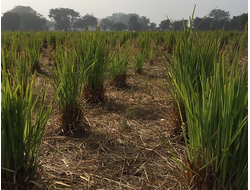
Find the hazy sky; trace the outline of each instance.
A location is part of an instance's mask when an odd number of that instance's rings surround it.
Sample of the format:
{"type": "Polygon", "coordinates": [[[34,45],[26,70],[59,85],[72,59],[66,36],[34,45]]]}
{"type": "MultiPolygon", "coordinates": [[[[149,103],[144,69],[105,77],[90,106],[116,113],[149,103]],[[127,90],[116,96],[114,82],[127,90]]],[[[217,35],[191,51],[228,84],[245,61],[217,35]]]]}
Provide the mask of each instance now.
{"type": "Polygon", "coordinates": [[[229,11],[231,16],[237,16],[243,13],[248,13],[248,0],[181,0],[124,0],[1,0],[1,14],[13,8],[18,5],[29,6],[39,13],[48,18],[49,9],[54,8],[69,8],[73,9],[78,12],[83,16],[87,13],[93,13],[95,17],[100,18],[104,18],[111,15],[116,12],[131,13],[136,13],[141,16],[145,16],[149,18],[151,22],[155,22],[157,24],[166,19],[166,15],[173,20],[185,19],[189,19],[192,13],[194,5],[196,4],[195,16],[202,17],[209,13],[212,9],[216,7],[225,11],[229,11]]]}

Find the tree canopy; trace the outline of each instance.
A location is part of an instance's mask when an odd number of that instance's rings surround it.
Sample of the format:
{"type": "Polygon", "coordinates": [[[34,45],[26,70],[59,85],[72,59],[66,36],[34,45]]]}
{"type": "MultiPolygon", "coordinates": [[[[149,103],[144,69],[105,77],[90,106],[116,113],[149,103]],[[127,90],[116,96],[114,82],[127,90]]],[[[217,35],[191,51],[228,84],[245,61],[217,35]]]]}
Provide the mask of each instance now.
{"type": "Polygon", "coordinates": [[[34,30],[32,31],[45,30],[46,28],[46,20],[43,16],[39,14],[31,8],[30,7],[20,6],[16,6],[15,8],[8,12],[4,13],[1,19],[1,22],[2,30],[20,30],[25,31],[34,30]]]}
{"type": "Polygon", "coordinates": [[[116,31],[123,31],[127,29],[127,25],[123,24],[125,23],[119,22],[117,22],[113,24],[113,29],[116,31]]]}
{"type": "Polygon", "coordinates": [[[129,28],[129,30],[133,31],[137,31],[141,30],[141,29],[140,25],[138,21],[138,16],[137,15],[133,15],[131,16],[130,16],[128,24],[129,28]]]}
{"type": "MultiPolygon", "coordinates": [[[[92,14],[87,14],[81,17],[80,13],[68,8],[60,8],[50,9],[48,15],[51,20],[47,20],[40,14],[39,14],[29,6],[15,6],[11,11],[5,12],[1,18],[1,24],[2,30],[17,30],[26,31],[33,30],[33,31],[53,29],[63,31],[77,30],[81,29],[88,30],[102,30],[107,31],[112,30],[121,31],[125,30],[136,31],[148,31],[159,30],[164,31],[173,29],[172,24],[176,30],[183,30],[183,23],[187,27],[188,20],[174,20],[171,25],[169,20],[162,20],[158,28],[156,23],[150,21],[150,19],[145,16],[141,16],[135,13],[131,13],[127,14],[122,12],[114,13],[110,16],[99,20],[92,14]]],[[[192,27],[198,30],[218,30],[222,29],[227,30],[243,30],[248,20],[248,13],[244,13],[240,15],[231,17],[229,11],[219,9],[215,9],[210,12],[208,16],[204,18],[197,17],[193,19],[192,27]]]]}
{"type": "Polygon", "coordinates": [[[220,10],[222,9],[216,9],[212,10],[209,14],[209,17],[215,19],[215,20],[219,20],[228,21],[229,17],[230,17],[230,15],[228,11],[220,10]]]}
{"type": "Polygon", "coordinates": [[[49,18],[52,18],[56,22],[55,27],[56,30],[61,30],[68,31],[73,28],[74,23],[80,16],[80,14],[72,9],[66,8],[58,8],[54,9],[50,9],[49,12],[49,18]]]}
{"type": "Polygon", "coordinates": [[[112,28],[113,22],[112,22],[107,18],[103,18],[105,19],[102,19],[100,24],[101,28],[105,31],[110,30],[112,28]]]}
{"type": "Polygon", "coordinates": [[[238,19],[241,31],[242,30],[244,30],[245,26],[248,21],[248,13],[245,14],[244,12],[242,15],[240,15],[238,19]]]}
{"type": "Polygon", "coordinates": [[[183,30],[185,25],[186,29],[187,27],[188,20],[184,20],[186,19],[182,20],[178,20],[173,22],[174,29],[177,30],[183,30]]]}
{"type": "Polygon", "coordinates": [[[85,29],[87,31],[89,27],[95,28],[93,27],[97,26],[97,18],[92,15],[86,14],[86,15],[76,20],[74,24],[74,28],[75,28],[85,29]]]}
{"type": "Polygon", "coordinates": [[[195,19],[194,17],[193,24],[193,28],[197,28],[199,30],[209,30],[210,28],[210,27],[212,20],[211,18],[207,18],[203,19],[203,18],[196,17],[195,19]]]}
{"type": "Polygon", "coordinates": [[[139,20],[139,24],[140,24],[142,30],[146,31],[149,30],[150,20],[150,19],[144,16],[142,16],[137,20],[139,20]]]}
{"type": "Polygon", "coordinates": [[[152,22],[151,24],[150,22],[149,28],[151,31],[155,30],[157,25],[155,24],[157,23],[152,22]]]}
{"type": "Polygon", "coordinates": [[[26,12],[28,13],[21,13],[21,21],[20,30],[24,31],[28,31],[32,30],[34,31],[45,30],[46,28],[46,20],[42,15],[35,13],[30,13],[26,12]]]}
{"type": "Polygon", "coordinates": [[[18,13],[33,13],[35,14],[38,13],[29,6],[22,6],[18,5],[20,6],[15,6],[11,11],[11,12],[18,13]]]}
{"type": "Polygon", "coordinates": [[[168,20],[164,20],[160,22],[162,23],[159,24],[160,29],[164,31],[169,30],[170,30],[170,21],[168,20]]]}
{"type": "Polygon", "coordinates": [[[21,16],[17,13],[10,12],[6,12],[6,14],[5,12],[1,18],[1,26],[2,30],[18,30],[20,27],[21,16]]]}

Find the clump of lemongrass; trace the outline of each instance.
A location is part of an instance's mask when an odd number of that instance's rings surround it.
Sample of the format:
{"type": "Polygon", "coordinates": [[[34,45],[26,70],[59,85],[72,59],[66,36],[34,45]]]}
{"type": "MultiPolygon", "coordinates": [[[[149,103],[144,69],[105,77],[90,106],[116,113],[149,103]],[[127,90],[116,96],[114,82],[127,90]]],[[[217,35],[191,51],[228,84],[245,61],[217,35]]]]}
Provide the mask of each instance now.
{"type": "MultiPolygon", "coordinates": [[[[31,182],[33,185],[38,164],[38,157],[40,145],[44,130],[49,118],[49,115],[52,109],[52,104],[56,96],[53,99],[46,109],[44,104],[48,88],[46,89],[42,86],[38,89],[38,93],[34,97],[34,84],[36,72],[27,84],[25,92],[23,86],[22,81],[15,80],[10,82],[9,72],[5,67],[5,62],[3,60],[1,74],[2,78],[1,89],[1,163],[2,187],[8,189],[18,189],[31,187],[31,182]],[[32,117],[35,113],[35,117],[33,120],[32,117]]],[[[4,52],[2,52],[2,56],[4,56],[4,52]]]]}
{"type": "Polygon", "coordinates": [[[154,46],[151,46],[149,54],[149,59],[150,65],[153,65],[153,63],[155,59],[155,55],[154,46]]]}
{"type": "Polygon", "coordinates": [[[111,61],[109,65],[109,73],[113,84],[117,87],[123,87],[127,86],[126,80],[127,78],[127,72],[129,60],[130,52],[130,41],[129,39],[126,43],[125,47],[126,49],[124,54],[122,51],[122,47],[118,47],[120,48],[114,52],[111,58],[111,61]]]}
{"type": "Polygon", "coordinates": [[[239,64],[239,53],[238,55],[237,62],[231,65],[225,62],[224,54],[218,56],[218,48],[221,45],[215,43],[221,40],[219,36],[212,40],[209,34],[203,35],[198,38],[195,32],[190,28],[189,30],[185,29],[182,40],[177,44],[173,59],[174,61],[168,69],[169,83],[171,87],[169,91],[175,99],[179,109],[182,125],[184,140],[187,150],[187,163],[180,163],[173,154],[175,160],[187,169],[187,176],[190,181],[190,187],[194,189],[245,189],[247,186],[247,131],[247,103],[248,99],[247,80],[247,70],[244,72],[239,72],[238,68],[239,64]],[[185,121],[183,117],[183,112],[185,115],[185,121]]]}
{"type": "Polygon", "coordinates": [[[55,83],[54,88],[56,89],[60,86],[62,86],[60,91],[58,95],[59,107],[61,113],[61,117],[60,119],[63,133],[66,134],[75,130],[79,130],[83,120],[83,113],[81,107],[79,103],[79,99],[81,95],[82,86],[83,82],[83,75],[80,71],[80,66],[76,59],[76,53],[74,49],[69,49],[65,47],[58,46],[55,53],[55,60],[56,66],[54,66],[53,74],[55,83]]]}
{"type": "Polygon", "coordinates": [[[174,50],[174,48],[176,45],[178,37],[178,35],[177,37],[178,33],[174,31],[170,31],[172,32],[166,32],[164,38],[165,43],[164,46],[164,51],[166,51],[166,53],[172,54],[174,50]]]}
{"type": "Polygon", "coordinates": [[[142,69],[144,64],[144,53],[143,53],[140,51],[134,55],[134,69],[136,73],[140,74],[142,73],[142,69]]]}
{"type": "Polygon", "coordinates": [[[80,62],[81,71],[83,74],[84,79],[83,90],[83,95],[87,102],[94,103],[103,103],[105,100],[105,93],[104,82],[106,71],[107,71],[108,61],[109,45],[105,41],[104,36],[101,36],[105,34],[98,32],[93,33],[87,33],[79,42],[77,50],[78,61],[80,62]]]}

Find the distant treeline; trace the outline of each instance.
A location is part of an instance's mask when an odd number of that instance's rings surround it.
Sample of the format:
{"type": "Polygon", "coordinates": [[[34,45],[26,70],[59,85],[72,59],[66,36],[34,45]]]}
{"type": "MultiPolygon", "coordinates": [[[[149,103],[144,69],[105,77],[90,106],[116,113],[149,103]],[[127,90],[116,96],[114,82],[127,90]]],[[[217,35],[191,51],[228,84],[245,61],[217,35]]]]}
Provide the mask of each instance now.
{"type": "Polygon", "coordinates": [[[62,8],[50,9],[48,17],[52,20],[48,20],[31,8],[23,6],[17,6],[4,14],[1,18],[1,29],[4,30],[36,31],[45,30],[74,31],[86,30],[121,31],[170,31],[174,29],[177,30],[182,30],[184,26],[188,28],[189,27],[197,28],[197,30],[222,30],[220,29],[229,30],[243,30],[248,20],[248,13],[244,13],[238,16],[233,16],[231,20],[229,12],[219,9],[212,10],[208,16],[203,18],[195,17],[191,27],[188,20],[177,20],[173,21],[167,20],[162,20],[158,26],[155,22],[150,22],[150,19],[145,16],[140,16],[135,13],[126,14],[124,13],[113,13],[112,15],[102,19],[97,19],[93,14],[87,14],[83,17],[77,12],[72,9],[66,8],[62,8]]]}

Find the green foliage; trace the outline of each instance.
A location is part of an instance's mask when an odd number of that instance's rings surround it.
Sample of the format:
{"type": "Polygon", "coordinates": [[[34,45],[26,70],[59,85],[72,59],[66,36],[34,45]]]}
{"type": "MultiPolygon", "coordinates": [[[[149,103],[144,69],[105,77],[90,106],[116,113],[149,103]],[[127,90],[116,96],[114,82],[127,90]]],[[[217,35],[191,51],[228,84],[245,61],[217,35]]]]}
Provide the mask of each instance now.
{"type": "MultiPolygon", "coordinates": [[[[2,59],[2,66],[1,75],[2,77],[1,90],[1,156],[2,178],[7,188],[14,189],[20,186],[26,187],[30,181],[34,179],[35,171],[36,173],[38,155],[42,136],[49,117],[54,99],[52,101],[46,110],[44,103],[48,88],[46,90],[42,85],[39,89],[37,94],[34,100],[34,89],[35,73],[33,76],[28,82],[25,89],[22,79],[20,82],[17,78],[10,78],[10,70],[6,70],[5,63],[5,59],[2,59]],[[35,114],[35,118],[31,118],[33,114],[35,114]]],[[[2,50],[2,56],[4,56],[4,52],[2,50]]]]}
{"type": "Polygon", "coordinates": [[[214,9],[209,13],[209,17],[214,19],[217,20],[223,20],[225,21],[229,19],[230,15],[231,14],[227,11],[226,11],[219,9],[214,9]]]}
{"type": "Polygon", "coordinates": [[[243,30],[244,29],[246,24],[247,24],[248,20],[248,13],[242,13],[244,14],[240,15],[238,20],[240,25],[240,29],[243,30]]]}
{"type": "MultiPolygon", "coordinates": [[[[188,163],[185,167],[188,168],[189,180],[192,181],[193,188],[202,189],[218,189],[222,188],[229,189],[245,189],[247,186],[247,170],[248,164],[247,159],[248,155],[247,150],[247,133],[248,129],[247,124],[247,110],[248,94],[247,79],[248,73],[246,67],[241,73],[238,69],[239,65],[239,54],[237,54],[237,61],[232,64],[225,61],[225,55],[219,53],[220,41],[223,33],[203,33],[199,35],[191,29],[185,29],[178,42],[173,57],[173,62],[166,56],[171,66],[167,67],[168,80],[171,87],[169,90],[176,101],[179,109],[182,123],[182,128],[187,151],[188,163]]],[[[173,155],[175,160],[177,158],[173,155]]]]}
{"type": "Polygon", "coordinates": [[[180,30],[185,30],[183,29],[188,27],[187,26],[188,20],[176,20],[178,21],[173,21],[172,25],[172,29],[175,28],[173,29],[177,31],[180,30]]]}
{"type": "Polygon", "coordinates": [[[168,20],[164,20],[160,22],[162,23],[159,24],[159,28],[160,27],[162,31],[170,30],[170,21],[168,20]]]}
{"type": "Polygon", "coordinates": [[[113,82],[115,86],[120,87],[126,86],[127,71],[128,67],[130,52],[130,41],[128,40],[125,45],[126,49],[124,54],[122,51],[122,47],[120,46],[118,50],[117,50],[112,54],[111,61],[109,65],[109,75],[113,82]]]}
{"type": "Polygon", "coordinates": [[[153,65],[153,63],[155,59],[155,51],[154,46],[151,46],[149,54],[149,57],[150,65],[153,65]]]}
{"type": "Polygon", "coordinates": [[[138,16],[136,15],[132,15],[132,17],[131,15],[129,19],[128,26],[129,30],[134,31],[138,31],[142,30],[142,29],[138,21],[138,16]]]}
{"type": "Polygon", "coordinates": [[[127,26],[130,31],[137,31],[142,30],[146,31],[150,29],[149,24],[150,26],[150,19],[144,16],[139,16],[138,14],[132,13],[128,14],[122,13],[113,13],[112,15],[107,17],[104,19],[103,19],[105,23],[106,23],[109,28],[109,29],[113,30],[113,29],[112,25],[115,23],[123,23],[127,26]],[[110,21],[107,21],[108,20],[110,21]]]}
{"type": "Polygon", "coordinates": [[[22,31],[37,31],[46,30],[45,23],[46,25],[46,20],[42,15],[33,13],[21,13],[20,16],[21,16],[20,29],[22,31]]]}
{"type": "MultiPolygon", "coordinates": [[[[4,181],[10,181],[21,173],[26,173],[30,176],[27,181],[32,180],[35,170],[40,141],[51,107],[44,109],[44,102],[47,91],[44,87],[38,88],[38,95],[34,96],[33,89],[36,72],[32,67],[40,67],[41,50],[46,42],[51,46],[54,63],[53,73],[55,84],[59,99],[60,117],[64,133],[76,129],[83,116],[79,102],[82,94],[90,102],[103,102],[105,93],[105,81],[107,76],[112,79],[117,86],[126,85],[127,72],[130,67],[129,62],[131,51],[129,47],[133,47],[132,67],[136,72],[141,73],[145,59],[155,60],[155,44],[161,47],[171,48],[167,54],[162,53],[168,61],[166,65],[169,90],[181,112],[182,126],[187,152],[188,164],[181,164],[185,167],[189,168],[191,173],[196,175],[193,180],[200,185],[200,189],[205,188],[204,183],[209,187],[216,181],[216,186],[230,189],[245,189],[247,182],[247,119],[247,68],[239,64],[239,55],[241,48],[245,46],[247,35],[241,36],[241,32],[209,31],[195,31],[183,24],[184,31],[158,32],[72,32],[68,33],[62,32],[2,32],[2,55],[1,59],[2,73],[2,171],[4,181]],[[227,43],[231,49],[223,51],[227,43]],[[36,113],[36,119],[30,119],[36,113]],[[10,115],[16,118],[10,120],[10,115]],[[29,130],[31,135],[27,135],[29,130]]],[[[26,180],[20,177],[18,183],[26,180]]],[[[134,91],[133,86],[130,91],[133,96],[134,91]]],[[[147,88],[148,77],[145,82],[147,88]]]]}
{"type": "Polygon", "coordinates": [[[136,73],[141,74],[142,72],[142,70],[144,63],[145,56],[144,58],[144,53],[143,53],[139,51],[140,52],[137,52],[134,56],[134,69],[136,73]]]}
{"type": "Polygon", "coordinates": [[[57,89],[62,86],[60,91],[58,95],[59,101],[59,107],[62,114],[61,118],[62,128],[64,133],[77,129],[80,120],[82,119],[83,115],[78,101],[81,95],[82,86],[83,82],[83,74],[80,73],[80,66],[77,61],[76,53],[74,49],[69,49],[65,47],[59,46],[55,53],[55,57],[54,57],[56,65],[54,69],[53,73],[55,84],[54,88],[57,89]]]}
{"type": "Polygon", "coordinates": [[[32,38],[28,39],[28,43],[26,49],[26,50],[28,57],[28,61],[30,65],[32,73],[36,72],[34,71],[40,72],[41,70],[41,65],[40,61],[41,57],[41,53],[43,46],[43,40],[41,36],[35,35],[32,38]]]}
{"type": "Polygon", "coordinates": [[[109,31],[112,27],[112,23],[113,24],[108,18],[105,18],[101,20],[101,25],[100,23],[101,28],[105,31],[109,29],[109,31]]]}
{"type": "Polygon", "coordinates": [[[144,16],[141,16],[139,20],[139,24],[141,28],[141,30],[146,31],[150,30],[149,29],[150,19],[144,16]]]}
{"type": "Polygon", "coordinates": [[[127,29],[127,25],[125,25],[125,24],[121,22],[116,22],[118,23],[114,23],[112,26],[112,28],[116,31],[122,31],[127,29]]]}
{"type": "Polygon", "coordinates": [[[154,31],[156,28],[156,23],[152,22],[153,23],[150,23],[149,27],[150,31],[154,31]]]}
{"type": "Polygon", "coordinates": [[[55,20],[56,24],[55,26],[56,30],[63,30],[67,31],[71,29],[73,26],[75,20],[80,17],[80,14],[72,9],[66,8],[59,8],[54,9],[50,9],[49,12],[49,18],[53,18],[55,20]]]}
{"type": "Polygon", "coordinates": [[[74,22],[74,27],[77,28],[85,29],[85,31],[88,31],[89,27],[92,27],[93,28],[97,26],[97,18],[92,15],[86,14],[85,16],[78,19],[74,22]]]}
{"type": "Polygon", "coordinates": [[[29,7],[17,6],[19,7],[16,7],[12,10],[8,12],[4,13],[4,14],[1,19],[1,22],[2,30],[15,30],[28,31],[32,30],[35,31],[44,30],[46,29],[45,25],[46,23],[46,19],[40,14],[38,14],[33,10],[29,7]]]}
{"type": "Polygon", "coordinates": [[[138,45],[141,52],[144,52],[142,53],[146,56],[148,56],[149,50],[151,43],[151,39],[149,35],[149,33],[145,32],[141,31],[143,32],[139,32],[139,36],[137,38],[138,45]]]}
{"type": "Polygon", "coordinates": [[[6,13],[5,12],[1,18],[1,29],[4,30],[9,30],[13,31],[14,30],[18,30],[20,27],[21,16],[17,13],[7,12],[6,13]]]}
{"type": "Polygon", "coordinates": [[[98,103],[100,102],[104,102],[104,80],[106,69],[107,69],[108,61],[109,45],[106,43],[102,32],[97,32],[93,33],[89,32],[90,33],[86,33],[80,37],[78,46],[76,48],[78,58],[77,58],[80,64],[81,70],[84,76],[84,91],[83,91],[85,98],[92,102],[98,103]]]}

